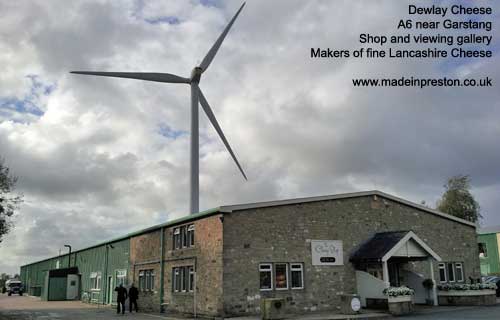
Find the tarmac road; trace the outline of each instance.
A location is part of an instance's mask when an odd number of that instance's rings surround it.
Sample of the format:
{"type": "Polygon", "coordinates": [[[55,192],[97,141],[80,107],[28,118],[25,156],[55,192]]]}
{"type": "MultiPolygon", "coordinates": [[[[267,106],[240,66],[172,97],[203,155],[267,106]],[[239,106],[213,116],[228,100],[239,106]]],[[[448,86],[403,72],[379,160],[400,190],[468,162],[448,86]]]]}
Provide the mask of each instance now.
{"type": "MultiPolygon", "coordinates": [[[[65,319],[74,320],[80,320],[95,319],[99,320],[120,319],[152,320],[156,319],[171,320],[179,320],[182,318],[170,317],[163,314],[135,313],[131,314],[127,312],[123,315],[116,314],[116,310],[108,306],[101,306],[85,304],[78,301],[42,301],[38,298],[25,296],[21,297],[16,295],[10,297],[5,294],[0,294],[0,320],[61,320],[65,319]]],[[[500,319],[500,303],[494,306],[478,307],[418,307],[413,315],[401,317],[389,317],[385,319],[400,319],[409,320],[414,319],[421,320],[425,319],[434,320],[496,320],[500,319]]],[[[341,319],[336,315],[329,314],[315,315],[311,315],[295,317],[293,320],[299,319],[306,320],[318,320],[341,319]]],[[[260,317],[247,317],[245,318],[233,318],[233,320],[258,320],[260,317]]],[[[186,318],[182,320],[190,320],[186,318]]]]}
{"type": "Polygon", "coordinates": [[[76,320],[82,320],[95,319],[102,320],[126,318],[139,320],[170,319],[167,317],[158,316],[153,314],[135,313],[131,314],[127,312],[123,315],[116,314],[116,309],[107,306],[86,304],[78,301],[42,301],[38,298],[26,296],[22,296],[14,295],[9,297],[7,294],[0,294],[0,320],[61,320],[65,319],[76,320]]]}

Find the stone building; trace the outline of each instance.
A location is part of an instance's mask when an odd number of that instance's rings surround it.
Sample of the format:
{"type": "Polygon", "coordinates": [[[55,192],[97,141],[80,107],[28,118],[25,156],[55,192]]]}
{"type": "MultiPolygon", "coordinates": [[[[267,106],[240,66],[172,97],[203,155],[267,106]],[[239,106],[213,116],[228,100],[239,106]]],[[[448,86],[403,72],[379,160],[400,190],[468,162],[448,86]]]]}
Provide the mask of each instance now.
{"type": "MultiPolygon", "coordinates": [[[[480,277],[480,271],[475,224],[378,191],[364,192],[248,204],[224,206],[146,229],[94,247],[111,246],[116,242],[128,241],[130,249],[126,254],[128,284],[134,282],[140,289],[139,305],[144,309],[223,317],[260,313],[260,300],[269,297],[283,298],[289,312],[301,313],[315,311],[338,310],[341,294],[356,293],[361,295],[362,305],[366,305],[384,298],[382,291],[384,287],[406,285],[416,289],[415,301],[422,304],[429,297],[436,301],[435,292],[427,292],[421,282],[428,278],[440,282],[463,282],[480,277]]],[[[112,276],[97,289],[104,296],[98,301],[112,303],[113,299],[105,297],[113,280],[112,276]]],[[[32,263],[21,268],[22,277],[29,288],[31,280],[27,277],[39,263],[32,263]]],[[[93,267],[74,265],[80,269],[98,272],[100,261],[93,267]]],[[[82,272],[82,279],[91,276],[82,272]]]]}

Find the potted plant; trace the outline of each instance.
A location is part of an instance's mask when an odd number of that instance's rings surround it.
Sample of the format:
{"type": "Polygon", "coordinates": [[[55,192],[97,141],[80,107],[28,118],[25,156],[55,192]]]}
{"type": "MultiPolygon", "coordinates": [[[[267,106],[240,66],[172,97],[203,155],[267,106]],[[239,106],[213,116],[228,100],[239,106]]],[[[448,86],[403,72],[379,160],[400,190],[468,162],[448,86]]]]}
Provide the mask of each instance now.
{"type": "Polygon", "coordinates": [[[439,305],[492,305],[496,304],[496,285],[493,283],[480,283],[468,284],[464,283],[460,284],[455,283],[451,284],[446,283],[437,286],[438,292],[438,299],[439,305]]]}
{"type": "Polygon", "coordinates": [[[433,305],[434,302],[430,294],[432,290],[434,287],[434,282],[432,279],[428,278],[422,282],[422,286],[427,290],[426,304],[429,305],[433,305]]]}
{"type": "Polygon", "coordinates": [[[383,290],[383,294],[388,297],[388,304],[389,312],[394,315],[402,315],[411,313],[413,310],[413,301],[412,297],[414,294],[414,290],[405,286],[399,287],[390,287],[383,290]]]}

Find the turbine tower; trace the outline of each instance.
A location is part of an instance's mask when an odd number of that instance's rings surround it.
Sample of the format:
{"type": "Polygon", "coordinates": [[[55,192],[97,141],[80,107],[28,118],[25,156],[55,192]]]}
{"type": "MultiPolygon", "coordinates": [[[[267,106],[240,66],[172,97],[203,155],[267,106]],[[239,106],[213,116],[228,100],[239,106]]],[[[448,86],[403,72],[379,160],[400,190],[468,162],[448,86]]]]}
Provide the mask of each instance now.
{"type": "Polygon", "coordinates": [[[190,213],[193,214],[199,212],[199,125],[198,108],[200,103],[205,113],[217,132],[230,154],[244,178],[248,180],[243,170],[227,140],[211,108],[203,94],[199,86],[201,76],[208,68],[225,38],[231,27],[245,5],[244,2],[206,55],[199,66],[194,67],[189,78],[178,76],[173,74],[165,73],[133,72],[107,72],[85,71],[71,71],[71,73],[78,74],[100,76],[126,78],[157,82],[190,84],[191,90],[191,124],[190,147],[190,213]]]}

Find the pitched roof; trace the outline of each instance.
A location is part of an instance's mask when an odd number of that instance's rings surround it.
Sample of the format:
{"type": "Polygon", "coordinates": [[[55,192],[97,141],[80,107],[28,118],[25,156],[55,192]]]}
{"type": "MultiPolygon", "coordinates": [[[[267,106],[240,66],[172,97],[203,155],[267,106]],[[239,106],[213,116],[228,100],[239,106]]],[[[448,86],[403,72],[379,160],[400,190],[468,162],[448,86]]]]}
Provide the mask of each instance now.
{"type": "Polygon", "coordinates": [[[397,243],[399,243],[409,231],[396,231],[394,232],[388,232],[376,233],[373,237],[363,244],[360,247],[350,258],[350,262],[366,261],[364,262],[371,261],[375,262],[377,261],[381,261],[385,254],[389,252],[397,243]]]}
{"type": "MultiPolygon", "coordinates": [[[[426,254],[426,256],[431,257],[437,261],[441,261],[442,260],[440,256],[412,231],[393,231],[387,232],[376,233],[373,237],[363,244],[351,255],[350,260],[352,262],[380,262],[389,260],[392,256],[402,256],[397,252],[411,241],[414,241],[426,254]]],[[[418,257],[420,256],[413,253],[406,252],[405,256],[409,258],[413,256],[418,257]]]]}
{"type": "Polygon", "coordinates": [[[376,190],[348,193],[332,195],[298,198],[283,200],[272,201],[252,203],[231,205],[223,206],[219,207],[219,211],[223,213],[250,209],[286,205],[297,204],[320,201],[335,200],[369,196],[377,196],[403,204],[420,210],[443,218],[476,228],[476,224],[472,222],[453,216],[401,198],[376,190]]]}
{"type": "MultiPolygon", "coordinates": [[[[383,192],[376,190],[371,191],[357,192],[322,196],[297,198],[282,200],[261,202],[221,206],[194,214],[184,216],[180,218],[168,221],[167,222],[129,233],[125,235],[74,251],[73,253],[82,251],[123,240],[163,228],[169,227],[203,218],[220,213],[228,213],[242,210],[258,208],[296,204],[320,201],[335,200],[369,196],[377,196],[391,200],[423,211],[444,218],[476,228],[474,223],[468,221],[412,202],[383,192]]],[[[28,265],[45,261],[57,257],[57,256],[38,261],[25,264],[28,265]]],[[[62,254],[60,257],[66,256],[68,254],[62,254]]]]}

